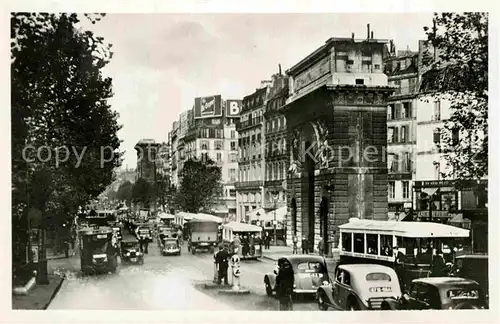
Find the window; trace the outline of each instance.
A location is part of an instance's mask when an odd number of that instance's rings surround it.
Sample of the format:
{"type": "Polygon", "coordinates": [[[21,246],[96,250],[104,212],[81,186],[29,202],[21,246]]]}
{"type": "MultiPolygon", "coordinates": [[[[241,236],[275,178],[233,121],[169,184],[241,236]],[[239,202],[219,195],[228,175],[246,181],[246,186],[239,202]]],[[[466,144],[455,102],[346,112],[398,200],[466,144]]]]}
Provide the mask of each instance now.
{"type": "Polygon", "coordinates": [[[392,256],[393,240],[393,236],[391,235],[380,235],[380,239],[381,253],[380,255],[385,256],[392,256]]]}
{"type": "Polygon", "coordinates": [[[348,285],[350,285],[350,277],[348,272],[344,270],[338,270],[337,274],[336,275],[336,281],[343,284],[348,285]]]}
{"type": "Polygon", "coordinates": [[[233,153],[229,154],[229,162],[237,162],[237,154],[233,153]]]}
{"type": "Polygon", "coordinates": [[[355,82],[356,85],[363,85],[364,83],[364,79],[356,79],[355,82]]]}
{"type": "Polygon", "coordinates": [[[217,162],[222,162],[222,153],[217,153],[216,156],[217,162]]]}
{"type": "Polygon", "coordinates": [[[410,102],[405,102],[403,103],[402,118],[411,118],[412,116],[412,103],[410,102]]]}
{"type": "Polygon", "coordinates": [[[389,106],[388,104],[388,113],[387,118],[388,120],[392,120],[394,118],[395,110],[395,106],[394,104],[390,104],[389,106]]]}
{"type": "Polygon", "coordinates": [[[364,234],[356,233],[354,233],[354,252],[359,253],[365,253],[364,244],[364,234]]]}
{"type": "Polygon", "coordinates": [[[369,281],[391,281],[391,278],[389,274],[383,273],[378,272],[376,273],[370,273],[366,275],[366,280],[369,281]]]}
{"type": "Polygon", "coordinates": [[[369,254],[377,255],[379,254],[378,247],[378,235],[376,234],[366,234],[367,246],[368,251],[366,252],[369,254]]]}
{"type": "Polygon", "coordinates": [[[390,199],[394,199],[395,197],[395,185],[394,181],[389,181],[388,184],[388,194],[390,199]]]}
{"type": "Polygon", "coordinates": [[[236,181],[236,169],[232,168],[233,169],[229,169],[229,177],[230,181],[236,181]]]}
{"type": "Polygon", "coordinates": [[[215,150],[222,150],[223,148],[223,142],[221,141],[215,141],[215,150]]]}
{"type": "Polygon", "coordinates": [[[402,185],[403,199],[408,199],[409,197],[409,181],[402,181],[402,185]]]}
{"type": "Polygon", "coordinates": [[[454,128],[453,130],[452,128],[452,144],[453,146],[457,146],[459,143],[459,130],[458,128],[454,128]]]}
{"type": "Polygon", "coordinates": [[[352,234],[350,233],[342,233],[342,249],[343,251],[352,252],[352,234]]]}
{"type": "Polygon", "coordinates": [[[209,159],[208,153],[201,153],[201,160],[204,161],[208,161],[209,159]]]}
{"type": "Polygon", "coordinates": [[[200,149],[203,150],[208,150],[209,148],[209,143],[206,141],[201,141],[200,144],[200,149]]]}
{"type": "Polygon", "coordinates": [[[407,140],[406,133],[407,135],[407,126],[401,126],[401,132],[400,141],[401,143],[405,143],[407,140]]]}
{"type": "Polygon", "coordinates": [[[399,143],[399,127],[394,127],[393,136],[393,143],[399,143]]]}
{"type": "Polygon", "coordinates": [[[403,152],[403,172],[411,172],[411,164],[410,153],[408,152],[403,152]]]}
{"type": "Polygon", "coordinates": [[[236,134],[235,130],[231,130],[230,133],[230,137],[231,139],[235,139],[236,138],[236,134]]]}
{"type": "Polygon", "coordinates": [[[388,138],[387,139],[388,143],[394,143],[394,127],[389,127],[388,130],[387,134],[388,138]]]}
{"type": "Polygon", "coordinates": [[[439,144],[440,143],[441,135],[441,130],[440,128],[436,128],[433,133],[433,141],[435,144],[439,144]]]}
{"type": "Polygon", "coordinates": [[[434,110],[432,120],[440,120],[441,118],[441,102],[438,100],[434,102],[434,110]]]}
{"type": "Polygon", "coordinates": [[[230,149],[232,150],[236,150],[236,141],[231,141],[230,144],[230,149]]]}
{"type": "Polygon", "coordinates": [[[326,271],[325,270],[322,264],[318,262],[305,262],[297,265],[297,269],[299,273],[323,273],[326,271]]]}

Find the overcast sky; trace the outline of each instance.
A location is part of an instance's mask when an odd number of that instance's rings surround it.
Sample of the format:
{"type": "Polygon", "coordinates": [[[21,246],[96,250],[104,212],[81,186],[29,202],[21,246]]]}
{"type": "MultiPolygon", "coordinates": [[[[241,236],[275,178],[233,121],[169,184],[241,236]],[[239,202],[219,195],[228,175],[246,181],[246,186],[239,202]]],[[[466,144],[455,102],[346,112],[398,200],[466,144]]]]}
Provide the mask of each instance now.
{"type": "Polygon", "coordinates": [[[253,92],[262,80],[269,79],[272,74],[278,72],[278,64],[282,64],[283,72],[323,44],[329,37],[350,37],[353,31],[358,38],[366,38],[366,24],[370,23],[375,38],[393,39],[398,50],[417,49],[419,39],[424,39],[423,26],[431,24],[432,13],[378,14],[302,14],[109,14],[95,25],[85,26],[113,45],[114,56],[111,62],[104,70],[104,74],[113,78],[114,96],[110,103],[120,115],[119,122],[124,125],[118,136],[123,140],[121,149],[126,151],[123,167],[136,167],[136,157],[133,147],[141,138],[152,138],[158,141],[166,141],[173,122],[181,112],[190,109],[194,102],[194,97],[220,94],[227,99],[240,99],[253,92]]]}

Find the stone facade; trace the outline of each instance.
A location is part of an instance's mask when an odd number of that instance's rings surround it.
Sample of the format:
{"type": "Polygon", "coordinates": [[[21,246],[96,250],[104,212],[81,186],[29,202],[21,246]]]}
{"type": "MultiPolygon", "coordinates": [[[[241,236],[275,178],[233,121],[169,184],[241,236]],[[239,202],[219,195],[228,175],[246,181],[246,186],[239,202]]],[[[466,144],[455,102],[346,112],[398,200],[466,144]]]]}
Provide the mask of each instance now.
{"type": "Polygon", "coordinates": [[[326,234],[326,241],[336,246],[338,242],[338,226],[347,222],[352,217],[386,220],[388,211],[387,200],[387,98],[394,90],[387,86],[387,79],[382,70],[382,57],[386,49],[384,40],[329,39],[326,44],[288,71],[291,94],[283,111],[286,117],[291,170],[287,183],[290,210],[287,233],[290,238],[295,234],[300,237],[307,236],[311,251],[326,234]],[[342,67],[342,58],[347,64],[342,67]]]}

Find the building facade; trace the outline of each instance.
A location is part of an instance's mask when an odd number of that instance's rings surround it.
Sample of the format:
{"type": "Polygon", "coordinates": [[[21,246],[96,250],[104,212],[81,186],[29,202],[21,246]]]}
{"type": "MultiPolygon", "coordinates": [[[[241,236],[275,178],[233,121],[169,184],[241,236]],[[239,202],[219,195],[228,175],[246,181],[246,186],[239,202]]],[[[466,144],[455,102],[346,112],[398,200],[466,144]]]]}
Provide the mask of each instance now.
{"type": "Polygon", "coordinates": [[[418,100],[418,52],[400,51],[395,55],[392,42],[390,55],[385,61],[385,72],[388,77],[389,85],[395,87],[395,92],[388,100],[387,121],[387,154],[389,219],[402,220],[412,212],[412,184],[415,177],[416,142],[417,138],[416,115],[418,100]]]}
{"type": "Polygon", "coordinates": [[[338,226],[347,222],[351,217],[386,220],[388,212],[387,164],[385,158],[387,143],[387,100],[393,91],[383,70],[383,59],[388,53],[385,40],[372,39],[369,31],[366,39],[344,38],[331,38],[321,47],[288,70],[290,95],[283,110],[287,121],[288,140],[291,154],[291,171],[287,182],[290,205],[290,218],[287,222],[287,239],[289,244],[293,235],[307,238],[311,251],[322,237],[330,246],[339,244],[338,226]]]}
{"type": "Polygon", "coordinates": [[[265,167],[264,160],[265,150],[264,125],[263,118],[269,91],[269,82],[263,81],[260,88],[250,95],[243,98],[240,122],[235,126],[238,133],[238,169],[239,173],[238,180],[236,184],[237,208],[236,221],[251,222],[249,214],[252,210],[258,209],[264,207],[264,185],[265,167]]]}
{"type": "MultiPolygon", "coordinates": [[[[289,166],[289,157],[287,147],[286,119],[284,115],[280,110],[285,104],[288,94],[288,78],[280,73],[273,75],[272,83],[269,94],[269,99],[267,102],[264,115],[265,123],[264,133],[265,143],[265,158],[264,207],[265,211],[268,212],[286,206],[286,188],[287,173],[289,166]]],[[[276,225],[282,235],[281,229],[287,228],[281,219],[276,219],[276,225]]],[[[263,224],[265,228],[274,227],[270,224],[263,224]]]]}
{"type": "Polygon", "coordinates": [[[136,149],[137,157],[136,180],[142,178],[149,182],[153,183],[156,181],[157,169],[157,154],[158,148],[160,144],[155,142],[153,139],[142,139],[134,146],[135,151],[136,149]]]}

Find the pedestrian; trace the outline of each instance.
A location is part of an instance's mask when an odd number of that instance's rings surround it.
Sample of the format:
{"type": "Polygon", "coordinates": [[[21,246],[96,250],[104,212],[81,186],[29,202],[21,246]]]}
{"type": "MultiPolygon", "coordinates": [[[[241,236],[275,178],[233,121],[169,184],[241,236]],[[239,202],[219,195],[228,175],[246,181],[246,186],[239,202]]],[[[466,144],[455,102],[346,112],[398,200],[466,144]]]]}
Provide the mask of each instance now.
{"type": "Polygon", "coordinates": [[[318,243],[317,250],[318,248],[318,253],[320,256],[324,256],[324,241],[322,237],[321,237],[319,242],[318,243]]]}
{"type": "Polygon", "coordinates": [[[265,249],[270,249],[270,243],[271,239],[269,235],[269,232],[266,231],[265,234],[265,249]]]}
{"type": "Polygon", "coordinates": [[[238,234],[236,234],[234,235],[233,244],[233,253],[236,254],[238,253],[241,245],[241,242],[238,234]]]}
{"type": "Polygon", "coordinates": [[[443,252],[439,249],[438,249],[433,257],[432,262],[430,277],[446,277],[447,275],[447,267],[444,259],[443,252]]]}
{"type": "Polygon", "coordinates": [[[308,252],[308,241],[306,236],[304,235],[302,239],[302,254],[308,254],[309,250],[308,252]]]}
{"type": "Polygon", "coordinates": [[[225,249],[223,245],[219,245],[219,251],[215,256],[217,266],[218,270],[218,282],[219,286],[222,282],[222,279],[224,279],[224,285],[228,285],[228,272],[227,274],[228,266],[228,262],[229,254],[227,250],[225,249]]]}
{"type": "Polygon", "coordinates": [[[293,254],[298,254],[298,238],[296,234],[294,234],[292,239],[293,243],[293,254]]]}
{"type": "Polygon", "coordinates": [[[290,263],[285,258],[280,258],[278,261],[279,270],[276,279],[276,292],[279,299],[279,310],[284,311],[293,310],[292,296],[294,283],[294,275],[292,267],[290,263]]]}
{"type": "Polygon", "coordinates": [[[183,244],[183,240],[182,235],[183,234],[181,229],[179,228],[177,232],[178,237],[179,245],[182,245],[183,244]]]}
{"type": "Polygon", "coordinates": [[[404,278],[405,272],[403,266],[405,255],[402,250],[400,250],[398,246],[393,246],[393,251],[395,259],[394,264],[394,268],[399,280],[401,291],[405,292],[405,276],[404,278]]]}

